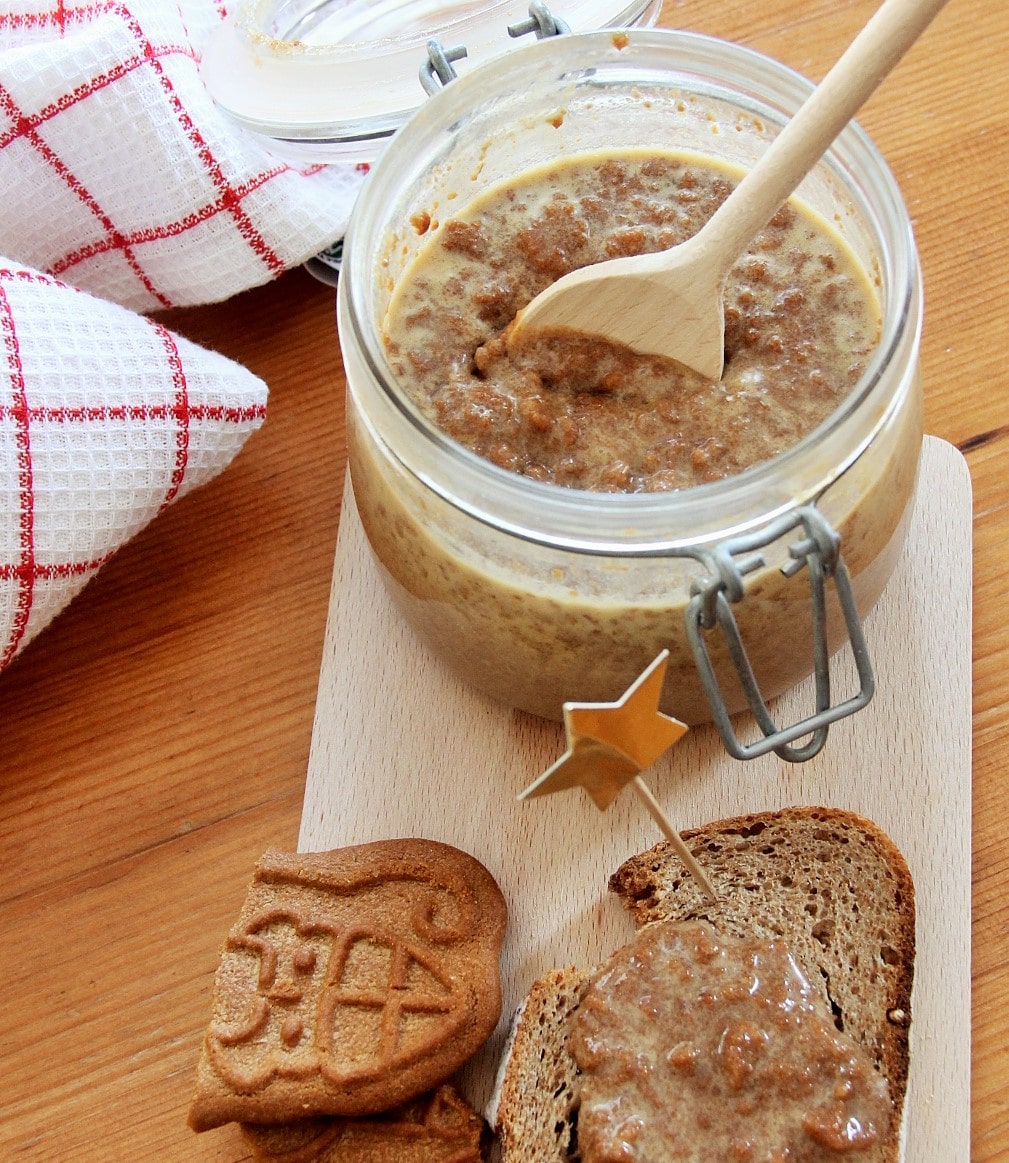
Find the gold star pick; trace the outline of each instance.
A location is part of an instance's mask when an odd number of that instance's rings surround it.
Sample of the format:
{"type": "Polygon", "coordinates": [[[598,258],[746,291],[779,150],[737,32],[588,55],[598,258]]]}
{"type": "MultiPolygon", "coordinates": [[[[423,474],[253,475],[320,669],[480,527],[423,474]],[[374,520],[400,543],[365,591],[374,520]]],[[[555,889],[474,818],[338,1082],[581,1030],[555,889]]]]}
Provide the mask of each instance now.
{"type": "Polygon", "coordinates": [[[713,901],[717,900],[709,880],[639,775],[687,732],[686,725],[658,710],[669,652],[664,649],[616,703],[565,703],[563,710],[569,750],[519,795],[519,799],[533,798],[582,785],[600,810],[606,810],[624,787],[630,784],[703,892],[713,901]]]}
{"type": "Polygon", "coordinates": [[[622,789],[684,735],[688,729],[686,725],[660,712],[658,707],[669,651],[663,651],[615,703],[565,703],[563,709],[568,745],[566,754],[519,795],[520,800],[548,794],[581,785],[585,788],[600,810],[607,809],[622,789]]]}

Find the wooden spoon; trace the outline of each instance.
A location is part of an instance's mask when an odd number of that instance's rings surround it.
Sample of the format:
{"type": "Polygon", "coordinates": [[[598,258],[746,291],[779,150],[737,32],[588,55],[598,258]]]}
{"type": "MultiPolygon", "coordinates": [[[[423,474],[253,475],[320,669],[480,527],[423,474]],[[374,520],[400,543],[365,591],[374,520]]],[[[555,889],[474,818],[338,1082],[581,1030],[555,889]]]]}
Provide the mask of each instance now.
{"type": "Polygon", "coordinates": [[[715,381],[722,377],[724,350],[723,290],[728,271],[858,110],[948,0],[885,0],[829,73],[703,228],[684,243],[660,252],[605,261],[569,273],[543,291],[517,316],[515,330],[560,328],[602,336],[640,352],[671,357],[715,381]]]}

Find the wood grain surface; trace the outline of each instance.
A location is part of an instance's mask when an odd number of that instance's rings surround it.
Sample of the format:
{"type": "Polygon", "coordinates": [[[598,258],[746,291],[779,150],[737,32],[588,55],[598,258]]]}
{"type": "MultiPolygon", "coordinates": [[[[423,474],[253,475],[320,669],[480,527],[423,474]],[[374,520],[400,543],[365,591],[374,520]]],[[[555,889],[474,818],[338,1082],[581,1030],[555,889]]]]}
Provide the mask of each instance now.
{"type": "MultiPolygon", "coordinates": [[[[482,1111],[490,1099],[510,1019],[534,980],[555,967],[597,965],[634,932],[630,916],[606,890],[607,879],[624,860],[662,838],[640,803],[627,791],[604,814],[580,791],[519,803],[517,794],[566,751],[563,725],[509,711],[466,687],[407,627],[384,590],[348,486],[341,520],[299,844],[301,850],[322,850],[394,836],[415,835],[456,845],[483,861],[500,885],[510,913],[502,956],[503,1014],[493,1037],[459,1075],[462,1092],[482,1111]]],[[[969,1134],[970,1023],[965,1000],[970,994],[970,758],[971,488],[964,457],[948,443],[928,436],[923,451],[920,488],[905,550],[886,592],[864,625],[880,689],[868,708],[833,727],[822,754],[797,767],[770,755],[743,764],[729,757],[711,725],[693,730],[649,769],[646,780],[679,828],[799,804],[841,807],[877,822],[904,853],[916,887],[917,950],[911,1032],[911,1073],[905,1120],[907,1162],[958,1163],[969,1134]]],[[[815,701],[812,678],[776,701],[776,720],[795,723],[815,701]]],[[[841,652],[832,666],[836,692],[858,687],[851,653],[841,652]]]]}
{"type": "MultiPolygon", "coordinates": [[[[268,421],[224,475],[168,510],[118,554],[60,618],[0,677],[0,920],[5,940],[3,1004],[0,1013],[0,1160],[152,1160],[233,1163],[249,1157],[234,1127],[194,1137],[184,1122],[218,951],[261,851],[297,844],[345,468],[344,387],[330,291],[298,271],[223,304],[166,315],[175,331],[242,361],[272,387],[268,421]]],[[[953,0],[859,117],[892,165],[915,223],[928,300],[922,351],[927,430],[955,444],[966,456],[974,492],[972,1123],[962,1159],[1009,1161],[1009,839],[1004,772],[1009,764],[1009,386],[1006,369],[1009,233],[1004,229],[1006,175],[1009,171],[1009,6],[984,0],[953,0]]],[[[742,41],[818,78],[875,8],[870,0],[667,0],[661,21],[742,41]]]]}

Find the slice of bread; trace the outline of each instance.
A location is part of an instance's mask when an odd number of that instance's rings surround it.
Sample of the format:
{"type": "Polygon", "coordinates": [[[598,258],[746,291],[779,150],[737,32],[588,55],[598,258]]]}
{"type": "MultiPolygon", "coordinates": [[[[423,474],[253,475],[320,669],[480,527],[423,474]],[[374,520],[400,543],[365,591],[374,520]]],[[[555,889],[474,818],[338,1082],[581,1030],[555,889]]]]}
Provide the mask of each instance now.
{"type": "MultiPolygon", "coordinates": [[[[896,1161],[899,1155],[898,1133],[907,1081],[910,1008],[915,946],[913,881],[900,852],[876,825],[850,813],[828,808],[792,808],[720,821],[682,834],[712,882],[720,901],[709,905],[667,842],[626,861],[610,879],[610,888],[620,896],[640,926],[654,921],[707,920],[724,935],[785,941],[806,977],[818,988],[838,1027],[865,1050],[887,1082],[894,1109],[893,1132],[884,1157],[896,1161]]],[[[570,968],[547,974],[534,985],[518,1018],[508,1059],[503,1068],[494,1121],[501,1142],[503,1163],[564,1163],[577,1158],[578,1069],[566,1046],[569,1020],[593,980],[594,969],[570,968]]]]}
{"type": "Polygon", "coordinates": [[[549,972],[535,982],[514,1019],[509,1043],[487,1119],[497,1132],[503,1163],[554,1163],[577,1159],[578,1067],[566,1047],[568,1023],[590,983],[592,970],[570,967],[549,972]]]}

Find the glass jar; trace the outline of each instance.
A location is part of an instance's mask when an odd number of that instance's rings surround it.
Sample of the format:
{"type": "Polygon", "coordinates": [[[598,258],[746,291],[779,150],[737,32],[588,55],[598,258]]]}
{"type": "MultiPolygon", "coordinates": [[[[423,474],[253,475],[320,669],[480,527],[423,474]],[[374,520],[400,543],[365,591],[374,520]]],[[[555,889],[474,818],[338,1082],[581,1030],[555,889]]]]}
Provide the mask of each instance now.
{"type": "Polygon", "coordinates": [[[396,604],[423,640],[470,684],[503,703],[544,717],[560,718],[563,702],[616,700],[662,649],[670,651],[662,709],[691,724],[714,718],[730,751],[743,757],[773,748],[787,759],[806,759],[821,746],[828,722],[863,705],[873,693],[859,622],[880,596],[900,554],[911,508],[923,432],[917,361],[922,308],[919,265],[908,216],[891,174],[867,136],[852,123],[798,190],[799,197],[836,227],[880,290],[882,338],[856,388],[817,430],[780,455],[731,478],[668,494],[599,494],[534,481],[492,465],[454,442],[424,417],[395,381],[383,355],[382,327],[391,293],[424,240],[410,224],[415,215],[446,215],[497,182],[559,157],[627,146],[684,149],[748,167],[810,92],[810,83],[775,61],[729,42],[664,29],[565,36],[518,49],[445,86],[398,133],[367,179],[348,232],[338,300],[339,327],[348,383],[348,441],[354,494],[367,536],[396,604]],[[817,706],[808,720],[780,728],[765,702],[810,674],[819,656],[817,706]],[[826,655],[850,639],[858,662],[861,690],[831,703],[826,655]],[[757,715],[761,738],[743,744],[728,716],[748,705],[757,715]]]}
{"type": "Polygon", "coordinates": [[[515,37],[534,34],[539,38],[560,29],[578,32],[655,23],[661,0],[559,0],[551,10],[537,0],[237,0],[228,17],[213,31],[202,56],[201,75],[215,101],[249,132],[267,137],[268,149],[301,162],[371,161],[425,99],[423,81],[436,57],[428,51],[432,40],[447,57],[439,67],[463,74],[515,46],[515,37]]]}

